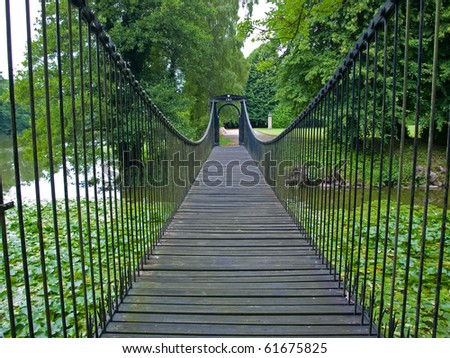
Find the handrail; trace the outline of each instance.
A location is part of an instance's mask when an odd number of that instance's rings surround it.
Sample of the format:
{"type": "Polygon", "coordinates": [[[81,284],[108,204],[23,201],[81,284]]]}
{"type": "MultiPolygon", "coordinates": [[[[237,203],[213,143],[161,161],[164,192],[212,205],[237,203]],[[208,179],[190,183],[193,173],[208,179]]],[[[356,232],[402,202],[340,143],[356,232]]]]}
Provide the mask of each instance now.
{"type": "MultiPolygon", "coordinates": [[[[338,285],[356,312],[363,313],[361,324],[369,324],[371,333],[388,337],[448,337],[450,280],[447,273],[450,257],[446,240],[450,235],[448,203],[450,158],[450,110],[444,96],[439,97],[438,87],[440,51],[446,40],[439,38],[441,1],[437,0],[434,7],[423,2],[387,1],[382,7],[333,75],[307,107],[277,138],[264,142],[254,136],[247,116],[245,123],[245,145],[253,159],[259,162],[267,181],[334,276],[338,285]],[[434,28],[425,22],[425,18],[434,20],[434,28]],[[437,120],[442,130],[438,133],[437,120]]],[[[448,85],[449,79],[441,76],[440,81],[448,85]]]]}
{"type": "Polygon", "coordinates": [[[13,53],[10,2],[6,0],[6,27],[9,67],[8,76],[11,113],[11,133],[5,140],[12,143],[2,159],[0,181],[0,227],[2,235],[1,245],[0,290],[9,304],[0,307],[0,335],[7,337],[98,337],[149,260],[149,256],[196,177],[214,145],[215,125],[211,119],[201,140],[192,141],[179,132],[155,105],[131,72],[101,23],[85,0],[41,2],[41,14],[37,34],[32,33],[32,16],[28,0],[23,18],[15,18],[27,31],[26,67],[15,72],[13,53]]]}

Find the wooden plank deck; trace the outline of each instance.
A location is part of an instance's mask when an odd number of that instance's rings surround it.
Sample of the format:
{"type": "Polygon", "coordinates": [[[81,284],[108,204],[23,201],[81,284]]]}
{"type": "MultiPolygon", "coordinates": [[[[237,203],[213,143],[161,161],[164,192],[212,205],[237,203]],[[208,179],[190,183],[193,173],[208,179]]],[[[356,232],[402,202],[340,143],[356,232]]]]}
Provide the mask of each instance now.
{"type": "Polygon", "coordinates": [[[232,161],[251,161],[244,147],[215,147],[209,159],[209,167],[205,166],[174,218],[149,262],[140,273],[136,282],[103,333],[102,337],[261,337],[302,337],[368,336],[369,325],[361,325],[361,315],[354,315],[354,306],[348,304],[328,271],[301,234],[255,166],[246,169],[258,174],[258,185],[243,186],[241,180],[250,181],[251,177],[242,173],[238,165],[229,166],[224,172],[226,181],[214,186],[205,184],[206,173],[219,173],[209,178],[211,182],[224,178],[213,164],[220,163],[224,167],[232,161]]]}

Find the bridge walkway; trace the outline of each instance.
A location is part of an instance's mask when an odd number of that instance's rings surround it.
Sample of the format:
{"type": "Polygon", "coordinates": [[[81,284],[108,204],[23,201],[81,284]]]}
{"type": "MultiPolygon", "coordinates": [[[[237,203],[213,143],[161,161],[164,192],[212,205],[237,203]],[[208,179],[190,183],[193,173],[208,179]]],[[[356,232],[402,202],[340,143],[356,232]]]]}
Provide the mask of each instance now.
{"type": "Polygon", "coordinates": [[[140,272],[136,282],[103,333],[103,337],[299,337],[369,336],[369,324],[361,325],[361,316],[354,313],[354,306],[347,302],[333,277],[287,213],[251,159],[245,148],[241,147],[215,147],[210,157],[148,262],[140,272]]]}

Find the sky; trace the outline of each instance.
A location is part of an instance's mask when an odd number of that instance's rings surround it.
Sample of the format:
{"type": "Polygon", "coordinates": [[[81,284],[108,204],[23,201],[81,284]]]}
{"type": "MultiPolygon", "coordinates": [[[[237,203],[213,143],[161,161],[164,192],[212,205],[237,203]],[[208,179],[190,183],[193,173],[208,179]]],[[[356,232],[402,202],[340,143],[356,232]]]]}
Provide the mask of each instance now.
{"type": "MultiPolygon", "coordinates": [[[[266,12],[270,10],[273,5],[266,2],[266,0],[259,0],[259,4],[258,5],[254,5],[252,18],[255,20],[259,20],[265,17],[266,12]]],[[[261,45],[261,41],[252,41],[253,37],[249,37],[244,43],[243,53],[246,58],[249,56],[252,51],[261,45]]],[[[244,14],[244,10],[240,10],[240,17],[243,18],[244,14]]]]}
{"type": "MultiPolygon", "coordinates": [[[[16,69],[23,59],[26,46],[27,37],[26,30],[25,1],[21,0],[10,0],[11,18],[12,49],[13,61],[16,69]]],[[[0,71],[3,75],[3,77],[7,77],[8,71],[7,46],[6,33],[5,1],[1,1],[0,4],[0,71]]],[[[32,23],[35,23],[34,19],[39,15],[40,0],[30,0],[30,6],[32,17],[32,23]]]]}
{"type": "MultiPolygon", "coordinates": [[[[12,50],[14,67],[15,71],[19,68],[25,52],[27,39],[26,30],[25,0],[10,0],[12,35],[12,50]]],[[[8,77],[8,65],[7,52],[6,29],[5,2],[1,0],[0,5],[0,71],[5,79],[8,77]]],[[[260,0],[258,5],[254,5],[253,15],[253,19],[260,19],[264,17],[266,12],[270,10],[270,5],[264,0],[260,0]]],[[[254,41],[250,38],[245,41],[243,51],[245,58],[262,43],[254,41]]],[[[40,0],[30,0],[31,16],[34,24],[34,19],[39,16],[40,0]]],[[[244,12],[242,9],[239,16],[244,17],[244,12]]]]}

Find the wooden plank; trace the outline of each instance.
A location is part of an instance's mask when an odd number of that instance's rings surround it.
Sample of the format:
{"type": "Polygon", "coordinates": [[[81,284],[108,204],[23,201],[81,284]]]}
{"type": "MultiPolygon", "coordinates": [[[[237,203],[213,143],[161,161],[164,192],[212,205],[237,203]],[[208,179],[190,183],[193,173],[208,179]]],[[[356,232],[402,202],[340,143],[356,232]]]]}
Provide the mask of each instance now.
{"type": "Polygon", "coordinates": [[[202,276],[198,275],[194,272],[188,272],[172,275],[168,275],[169,272],[165,271],[153,272],[155,271],[141,271],[139,275],[136,279],[136,282],[144,281],[145,282],[159,282],[163,283],[174,282],[180,283],[185,282],[223,282],[242,283],[275,282],[273,283],[282,282],[330,282],[334,281],[334,277],[327,272],[320,272],[316,273],[312,272],[308,274],[297,275],[269,276],[239,276],[231,275],[227,276],[219,275],[208,275],[202,276]]]}
{"type": "MultiPolygon", "coordinates": [[[[145,304],[135,304],[121,303],[119,312],[152,313],[171,313],[196,314],[201,315],[205,314],[242,315],[267,314],[272,315],[300,315],[304,314],[313,315],[324,315],[326,316],[340,314],[353,315],[354,307],[342,304],[338,305],[278,305],[274,306],[266,305],[255,305],[251,304],[243,305],[205,305],[190,304],[188,300],[186,304],[161,304],[157,303],[145,304]]],[[[196,302],[192,298],[191,301],[196,302]]]]}
{"type": "MultiPolygon", "coordinates": [[[[290,306],[313,305],[348,305],[344,297],[338,299],[335,297],[282,297],[280,298],[268,297],[195,297],[195,304],[200,305],[235,305],[244,306],[248,305],[269,306],[290,306]]],[[[124,298],[123,303],[128,304],[132,303],[137,304],[177,304],[181,305],[186,303],[185,296],[151,296],[150,294],[146,296],[135,296],[131,294],[124,298]]]]}
{"type": "Polygon", "coordinates": [[[174,296],[197,297],[342,297],[343,295],[341,290],[337,289],[303,289],[305,290],[291,289],[261,290],[256,289],[252,290],[240,289],[211,289],[207,290],[195,289],[182,289],[172,288],[154,289],[150,290],[146,288],[134,288],[128,293],[134,295],[148,295],[150,291],[152,295],[159,296],[174,296]]]}
{"type": "Polygon", "coordinates": [[[300,233],[279,233],[273,232],[257,233],[251,232],[247,233],[243,232],[194,232],[173,232],[169,231],[163,235],[165,239],[175,238],[180,239],[193,239],[198,240],[202,239],[219,240],[225,239],[232,240],[250,240],[254,239],[259,240],[265,239],[272,240],[275,238],[282,240],[298,240],[302,238],[300,233]]]}
{"type": "Polygon", "coordinates": [[[280,278],[287,277],[292,277],[301,279],[303,277],[313,277],[317,275],[329,275],[329,270],[322,267],[318,269],[302,270],[295,269],[293,270],[274,270],[276,269],[269,270],[237,271],[231,271],[227,270],[217,271],[189,270],[191,271],[177,270],[170,270],[170,271],[154,269],[148,270],[142,270],[138,273],[142,276],[155,277],[164,277],[168,278],[175,277],[185,278],[187,277],[191,278],[212,279],[229,278],[239,280],[242,278],[254,279],[252,278],[270,278],[276,281],[280,278]]]}
{"type": "Polygon", "coordinates": [[[216,248],[204,247],[199,247],[195,245],[191,246],[187,252],[186,247],[181,247],[173,246],[171,247],[160,245],[153,251],[153,255],[162,256],[160,255],[199,256],[228,256],[232,255],[236,257],[245,256],[251,256],[255,257],[260,256],[275,256],[279,257],[284,256],[310,256],[314,254],[314,250],[309,247],[301,247],[291,246],[273,249],[275,248],[258,247],[251,250],[244,247],[231,248],[223,247],[216,248]]]}
{"type": "Polygon", "coordinates": [[[362,317],[355,313],[355,307],[345,299],[344,294],[335,281],[335,277],[307,240],[303,231],[294,223],[263,178],[259,171],[259,184],[250,187],[242,185],[241,181],[250,179],[242,174],[238,165],[228,163],[234,160],[247,161],[251,158],[244,148],[215,148],[209,159],[219,162],[226,168],[222,183],[218,186],[208,186],[203,180],[206,171],[201,172],[165,232],[137,275],[137,279],[107,326],[102,337],[311,337],[331,337],[338,336],[366,337],[369,331],[367,325],[361,325],[362,317]]]}
{"type": "Polygon", "coordinates": [[[129,322],[152,323],[192,323],[203,324],[207,323],[212,324],[227,324],[268,325],[286,325],[290,324],[297,325],[333,326],[346,325],[360,325],[361,321],[360,317],[356,315],[331,315],[327,316],[321,315],[303,315],[299,316],[285,315],[216,315],[208,314],[204,315],[182,314],[176,314],[138,313],[123,313],[119,312],[114,317],[114,322],[129,322]]]}
{"type": "Polygon", "coordinates": [[[142,280],[133,284],[133,289],[142,289],[146,288],[151,289],[169,289],[173,288],[191,290],[198,289],[203,291],[208,290],[215,290],[236,289],[259,290],[295,289],[299,290],[322,289],[337,289],[335,282],[325,281],[312,281],[288,282],[284,281],[278,282],[184,282],[180,283],[176,282],[153,282],[146,280],[142,280]]]}
{"type": "Polygon", "coordinates": [[[364,326],[343,325],[339,326],[334,325],[326,326],[308,326],[300,325],[296,326],[288,325],[255,325],[203,324],[157,323],[150,324],[144,323],[137,323],[111,322],[108,326],[107,333],[125,333],[128,338],[132,334],[150,336],[154,334],[169,336],[173,334],[194,337],[202,336],[219,337],[284,337],[288,336],[297,337],[308,336],[306,337],[319,336],[333,337],[354,336],[368,336],[368,328],[364,326]]]}
{"type": "Polygon", "coordinates": [[[203,247],[207,246],[212,247],[246,247],[250,248],[255,247],[272,247],[274,248],[286,246],[292,247],[293,246],[308,246],[307,242],[301,242],[297,239],[281,239],[277,240],[272,238],[262,239],[257,240],[251,239],[236,238],[208,239],[207,237],[200,239],[192,237],[190,238],[186,238],[162,239],[161,243],[167,246],[179,246],[194,245],[203,247]]]}

